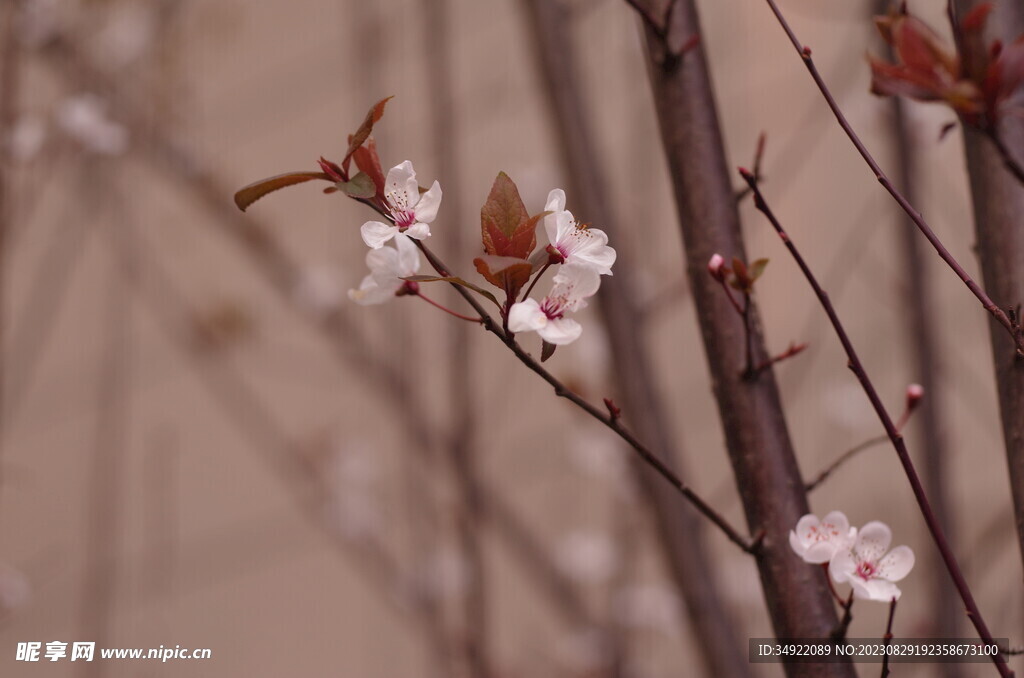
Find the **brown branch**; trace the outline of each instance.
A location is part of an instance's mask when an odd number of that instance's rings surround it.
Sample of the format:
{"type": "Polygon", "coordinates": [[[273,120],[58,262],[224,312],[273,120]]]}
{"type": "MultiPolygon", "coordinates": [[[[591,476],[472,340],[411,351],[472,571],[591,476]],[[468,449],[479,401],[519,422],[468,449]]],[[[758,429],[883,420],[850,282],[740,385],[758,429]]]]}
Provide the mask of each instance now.
{"type": "Polygon", "coordinates": [[[886,678],[890,675],[889,664],[890,655],[888,649],[891,643],[893,636],[892,631],[895,611],[897,604],[897,598],[893,597],[890,603],[886,629],[883,638],[883,644],[885,649],[880,674],[881,678],[886,678]]]}
{"type": "MultiPolygon", "coordinates": [[[[707,264],[714,253],[747,261],[734,192],[704,50],[700,44],[685,54],[675,68],[664,68],[660,42],[648,30],[647,41],[648,68],[663,144],[670,170],[679,223],[685,245],[687,270],[730,461],[751,533],[762,536],[756,555],[762,586],[776,637],[825,637],[836,624],[836,614],[825,576],[818,568],[801,568],[788,543],[788,532],[809,509],[772,369],[763,371],[756,380],[746,381],[739,374],[745,348],[743,322],[735,316],[707,272],[707,264]]],[[[679,0],[671,29],[685,35],[702,35],[694,0],[679,0]]],[[[788,676],[854,676],[852,663],[820,665],[786,665],[788,676]]],[[[756,303],[752,311],[756,361],[767,359],[756,303]]]]}
{"type": "MultiPolygon", "coordinates": [[[[931,261],[927,259],[923,244],[911,224],[904,221],[900,233],[904,277],[907,283],[904,307],[911,342],[914,377],[923,386],[926,397],[920,405],[920,428],[927,457],[922,469],[926,488],[938,519],[951,544],[956,543],[950,506],[948,468],[949,448],[944,430],[946,418],[940,393],[943,377],[939,339],[941,332],[935,313],[938,304],[930,273],[931,261]]],[[[909,202],[915,203],[918,183],[917,150],[906,112],[907,101],[899,97],[891,97],[892,124],[890,130],[895,150],[897,182],[909,202]]],[[[949,587],[941,566],[932,559],[929,574],[932,635],[936,637],[960,637],[962,624],[959,603],[953,590],[949,587]]],[[[963,667],[955,663],[945,663],[938,668],[945,678],[958,678],[964,674],[963,667]]],[[[877,14],[884,14],[889,8],[888,0],[877,0],[875,9],[877,14]]]]}
{"type": "MultiPolygon", "coordinates": [[[[468,673],[475,678],[488,678],[495,673],[489,645],[490,628],[488,582],[482,539],[480,483],[476,464],[476,402],[473,385],[471,326],[466,323],[450,323],[449,364],[452,421],[449,425],[448,455],[459,498],[455,519],[460,549],[467,568],[467,590],[463,593],[462,646],[468,673]]],[[[452,0],[427,0],[422,3],[424,39],[430,84],[430,103],[437,160],[437,175],[445,187],[445,198],[449,212],[459,216],[458,145],[459,136],[455,127],[453,103],[456,99],[453,83],[452,43],[450,27],[453,17],[452,0]]],[[[455,248],[460,260],[468,250],[461,241],[461,230],[455,228],[455,248]]]]}
{"type": "MultiPolygon", "coordinates": [[[[755,205],[769,221],[794,259],[824,309],[849,360],[849,366],[862,386],[894,447],[925,521],[975,628],[986,644],[994,642],[955,557],[949,545],[939,521],[932,508],[908,451],[903,438],[881,400],[871,380],[863,366],[830,300],[796,247],[766,202],[753,175],[741,169],[741,174],[754,192],[755,205]]],[[[995,661],[995,665],[1000,674],[1006,677],[1014,675],[1005,665],[995,661]]]]}
{"type": "MultiPolygon", "coordinates": [[[[6,295],[6,285],[9,238],[14,214],[13,203],[13,159],[11,151],[11,133],[15,124],[16,108],[19,98],[21,66],[20,61],[21,48],[18,33],[22,5],[20,1],[8,0],[0,14],[0,98],[0,302],[6,295]]],[[[6,364],[0,355],[0,435],[3,430],[3,387],[6,374],[6,364]]],[[[6,332],[6,323],[0,311],[0,344],[6,332]]],[[[4,484],[3,464],[0,462],[0,489],[4,484]]],[[[0,303],[0,309],[5,305],[0,303]]]]}
{"type": "Polygon", "coordinates": [[[841,454],[825,468],[812,480],[805,483],[805,490],[810,493],[824,482],[834,471],[861,452],[870,448],[888,441],[888,436],[882,435],[864,441],[853,447],[841,454]]]}
{"type": "MultiPolygon", "coordinates": [[[[600,225],[614,245],[634,235],[624,233],[610,200],[605,169],[597,151],[588,102],[579,72],[582,58],[574,41],[572,20],[561,11],[558,3],[542,0],[529,0],[523,4],[534,47],[535,63],[567,181],[566,187],[573,209],[582,221],[600,225]]],[[[750,666],[736,649],[741,646],[737,625],[723,599],[718,574],[705,544],[706,532],[701,518],[640,462],[632,465],[640,497],[651,511],[661,553],[679,593],[690,621],[685,633],[696,641],[706,673],[741,678],[751,674],[750,666]]],[[[658,387],[657,368],[653,363],[643,331],[644,309],[640,309],[632,271],[643,268],[629,247],[618,247],[616,266],[621,273],[604,279],[598,305],[613,355],[630,358],[611,362],[616,386],[626,404],[644,403],[644,407],[632,407],[625,413],[635,432],[678,472],[685,475],[685,455],[673,431],[658,387]]],[[[618,418],[618,407],[606,399],[610,417],[618,418]]]]}
{"type": "MultiPolygon", "coordinates": [[[[1004,170],[1003,161],[982,132],[964,127],[965,160],[970,183],[977,250],[986,289],[1002,306],[1015,307],[1024,300],[1024,240],[1021,228],[1021,218],[1024,213],[1024,187],[1004,170]]],[[[1010,486],[1012,494],[1019,549],[1024,557],[1024,361],[1004,352],[1002,332],[997,326],[991,325],[990,337],[1010,486]]],[[[998,21],[990,22],[990,26],[1001,32],[1001,37],[1011,39],[1024,30],[1024,6],[1008,2],[997,6],[998,21]]],[[[1024,123],[1017,119],[999,131],[1014,149],[1024,148],[1024,123]]],[[[966,11],[976,3],[962,0],[956,3],[959,10],[966,11]]]]}
{"type": "Polygon", "coordinates": [[[1009,333],[1019,355],[1024,357],[1024,338],[1019,337],[1005,311],[994,303],[947,249],[922,216],[893,184],[867,149],[846,118],[813,61],[810,48],[803,45],[798,39],[774,0],[766,0],[812,77],[843,130],[872,171],[879,182],[907,214],[930,243],[939,255],[964,283],[981,304],[1009,333]]]}

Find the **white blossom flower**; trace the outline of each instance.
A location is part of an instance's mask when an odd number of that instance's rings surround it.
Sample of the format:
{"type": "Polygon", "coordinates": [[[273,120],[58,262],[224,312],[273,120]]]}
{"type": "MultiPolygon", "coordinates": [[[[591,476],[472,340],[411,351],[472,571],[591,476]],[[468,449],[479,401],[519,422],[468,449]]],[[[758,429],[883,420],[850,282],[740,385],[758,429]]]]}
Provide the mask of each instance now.
{"type": "Polygon", "coordinates": [[[585,299],[596,293],[600,284],[600,277],[596,269],[584,264],[565,264],[553,278],[554,285],[550,294],[540,302],[531,298],[515,304],[511,307],[508,318],[508,328],[514,332],[537,331],[544,341],[556,345],[568,344],[576,340],[582,334],[582,326],[574,320],[563,316],[568,312],[574,312],[586,306],[585,299]]]}
{"type": "Polygon", "coordinates": [[[406,284],[401,278],[415,275],[420,268],[420,258],[416,247],[407,236],[399,234],[394,237],[396,247],[383,247],[369,251],[366,256],[366,262],[371,272],[362,281],[358,289],[349,290],[348,295],[350,299],[361,305],[381,304],[389,300],[406,284]]]}
{"type": "Polygon", "coordinates": [[[834,581],[841,583],[845,581],[851,584],[855,597],[886,602],[900,597],[902,591],[893,583],[906,577],[914,565],[915,559],[913,551],[908,546],[899,546],[886,553],[891,542],[891,529],[883,523],[874,520],[862,527],[850,548],[837,551],[830,562],[829,571],[834,581]]]}
{"type": "Polygon", "coordinates": [[[603,275],[612,275],[611,268],[616,259],[616,251],[608,245],[608,237],[602,230],[590,228],[577,222],[570,211],[565,210],[566,198],[563,189],[553,189],[549,193],[545,210],[553,213],[544,217],[544,225],[550,244],[561,256],[565,263],[581,263],[590,265],[603,275]]]}
{"type": "Polygon", "coordinates": [[[828,563],[839,550],[848,549],[857,535],[857,529],[849,526],[848,518],[841,512],[834,511],[827,514],[820,521],[814,514],[807,514],[798,521],[795,529],[790,532],[789,538],[791,547],[804,561],[814,564],[828,563]]]}
{"type": "Polygon", "coordinates": [[[365,243],[373,249],[378,249],[400,232],[414,239],[422,240],[430,236],[429,224],[435,219],[442,197],[442,193],[439,183],[435,181],[429,190],[421,195],[412,163],[408,160],[390,169],[385,182],[385,196],[389,213],[394,220],[394,224],[373,221],[365,222],[361,228],[361,234],[365,243]]]}
{"type": "Polygon", "coordinates": [[[108,115],[109,105],[107,101],[92,93],[86,93],[69,98],[60,103],[55,115],[58,126],[90,151],[105,155],[119,155],[127,150],[129,138],[128,130],[122,125],[112,120],[108,115]]]}

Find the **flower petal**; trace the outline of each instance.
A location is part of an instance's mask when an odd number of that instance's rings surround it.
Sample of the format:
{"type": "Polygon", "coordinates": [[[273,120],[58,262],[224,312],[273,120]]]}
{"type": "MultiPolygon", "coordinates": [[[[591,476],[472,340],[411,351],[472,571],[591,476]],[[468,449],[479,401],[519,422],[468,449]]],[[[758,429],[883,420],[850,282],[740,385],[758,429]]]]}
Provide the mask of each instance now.
{"type": "Polygon", "coordinates": [[[546,211],[557,212],[565,210],[566,198],[564,191],[558,187],[549,192],[544,210],[546,211]]]}
{"type": "Polygon", "coordinates": [[[425,239],[431,235],[430,229],[427,224],[417,222],[404,231],[404,235],[417,240],[421,240],[425,239]]]}
{"type": "Polygon", "coordinates": [[[376,250],[381,248],[384,244],[398,233],[398,229],[396,226],[375,221],[370,221],[363,224],[360,230],[364,242],[370,247],[376,250]]]}
{"type": "Polygon", "coordinates": [[[899,599],[901,592],[899,588],[891,582],[880,579],[873,579],[866,581],[856,577],[852,577],[849,581],[853,589],[856,598],[872,600],[882,602],[889,602],[894,598],[899,599]]]}
{"type": "Polygon", "coordinates": [[[419,197],[419,201],[415,205],[415,214],[417,222],[429,223],[433,222],[436,217],[442,198],[442,191],[438,181],[435,180],[430,189],[419,197]]]}
{"type": "Polygon", "coordinates": [[[580,337],[583,327],[576,321],[572,319],[563,317],[549,320],[545,326],[537,330],[542,339],[554,345],[563,345],[571,343],[580,337]]]}
{"type": "Polygon", "coordinates": [[[508,323],[509,329],[513,332],[537,331],[544,327],[548,322],[548,318],[540,308],[539,302],[531,298],[517,303],[512,306],[509,312],[508,323]]]}
{"type": "Polygon", "coordinates": [[[913,552],[908,546],[898,546],[891,551],[879,561],[877,576],[892,582],[899,581],[908,575],[915,563],[915,557],[913,552]]]}
{"type": "Polygon", "coordinates": [[[834,582],[840,583],[854,579],[854,574],[856,567],[856,560],[853,554],[849,549],[844,548],[836,551],[829,563],[829,572],[834,582]]]}
{"type": "Polygon", "coordinates": [[[397,234],[395,240],[398,254],[397,265],[397,276],[402,277],[411,276],[418,272],[421,264],[418,249],[414,243],[405,234],[397,234]]]}
{"type": "Polygon", "coordinates": [[[372,275],[368,275],[363,280],[359,288],[349,290],[348,295],[351,300],[361,305],[370,305],[383,303],[394,297],[396,289],[391,289],[378,285],[378,278],[372,275]]]}
{"type": "Polygon", "coordinates": [[[878,521],[872,521],[863,526],[860,530],[853,548],[860,559],[874,562],[879,560],[887,551],[891,542],[891,529],[886,525],[878,521]]]}
{"type": "Polygon", "coordinates": [[[418,184],[416,180],[416,174],[411,161],[407,160],[390,169],[385,182],[385,194],[392,206],[401,209],[411,209],[419,199],[418,184]],[[405,204],[395,204],[400,202],[405,204]]]}

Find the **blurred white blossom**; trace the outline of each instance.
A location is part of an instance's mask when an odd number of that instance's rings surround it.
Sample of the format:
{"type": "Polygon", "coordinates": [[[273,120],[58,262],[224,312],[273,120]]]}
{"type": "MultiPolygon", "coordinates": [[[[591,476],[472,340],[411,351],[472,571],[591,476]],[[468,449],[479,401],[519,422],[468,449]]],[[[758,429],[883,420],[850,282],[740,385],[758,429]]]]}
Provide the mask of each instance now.
{"type": "Polygon", "coordinates": [[[31,586],[27,577],[20,571],[6,564],[0,564],[0,609],[12,610],[23,606],[28,603],[31,598],[31,586]]]}
{"type": "Polygon", "coordinates": [[[606,582],[615,574],[619,564],[619,555],[613,541],[607,534],[596,531],[577,531],[568,534],[557,543],[555,554],[556,563],[567,576],[583,584],[600,584],[606,582]]]}
{"type": "Polygon", "coordinates": [[[42,147],[47,135],[47,127],[44,119],[34,115],[23,115],[17,119],[10,132],[7,142],[8,150],[12,158],[17,161],[27,161],[36,156],[42,147]]]}
{"type": "Polygon", "coordinates": [[[152,42],[157,26],[156,10],[154,3],[129,3],[121,6],[115,11],[109,13],[109,20],[97,35],[97,49],[99,58],[105,63],[114,67],[121,67],[132,63],[145,53],[152,42]]]}
{"type": "Polygon", "coordinates": [[[86,93],[64,99],[58,106],[55,114],[56,122],[61,129],[88,150],[102,155],[119,155],[127,150],[129,137],[128,130],[122,125],[110,119],[108,115],[109,103],[93,93],[86,93]]]}
{"type": "Polygon", "coordinates": [[[681,601],[674,589],[668,585],[651,583],[629,586],[620,591],[615,600],[616,611],[623,624],[634,628],[670,632],[681,622],[681,601]]]}
{"type": "Polygon", "coordinates": [[[303,308],[319,314],[326,314],[338,308],[344,296],[339,281],[339,276],[333,268],[325,265],[312,265],[303,268],[300,272],[300,276],[293,289],[293,296],[296,302],[303,308]]]}

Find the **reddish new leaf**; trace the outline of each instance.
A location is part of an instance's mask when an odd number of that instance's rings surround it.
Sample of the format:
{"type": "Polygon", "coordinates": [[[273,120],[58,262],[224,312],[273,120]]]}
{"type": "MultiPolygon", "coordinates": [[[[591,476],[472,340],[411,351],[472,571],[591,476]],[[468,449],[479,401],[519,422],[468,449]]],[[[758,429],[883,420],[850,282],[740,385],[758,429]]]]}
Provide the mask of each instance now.
{"type": "Polygon", "coordinates": [[[536,245],[535,230],[538,216],[531,219],[522,201],[515,183],[504,172],[500,172],[494,182],[487,200],[481,210],[481,226],[483,246],[488,255],[525,259],[529,257],[536,245]]]}
{"type": "Polygon", "coordinates": [[[234,200],[240,210],[245,211],[252,203],[271,192],[290,186],[316,179],[331,181],[330,177],[324,172],[293,172],[279,175],[265,179],[249,184],[235,193],[234,200]]]}
{"type": "Polygon", "coordinates": [[[502,256],[484,255],[473,260],[478,272],[489,282],[505,292],[507,300],[515,299],[520,291],[529,281],[533,269],[529,262],[521,258],[502,256]]]}
{"type": "Polygon", "coordinates": [[[383,116],[385,105],[392,97],[388,97],[376,103],[368,112],[363,122],[354,134],[349,137],[349,146],[341,165],[346,173],[349,167],[350,161],[356,150],[361,147],[371,134],[373,127],[383,116]]]}
{"type": "Polygon", "coordinates": [[[379,157],[376,150],[374,139],[371,137],[366,140],[365,144],[355,150],[353,155],[353,159],[358,169],[371,178],[375,187],[377,196],[383,198],[384,194],[385,176],[382,169],[379,157]]]}

